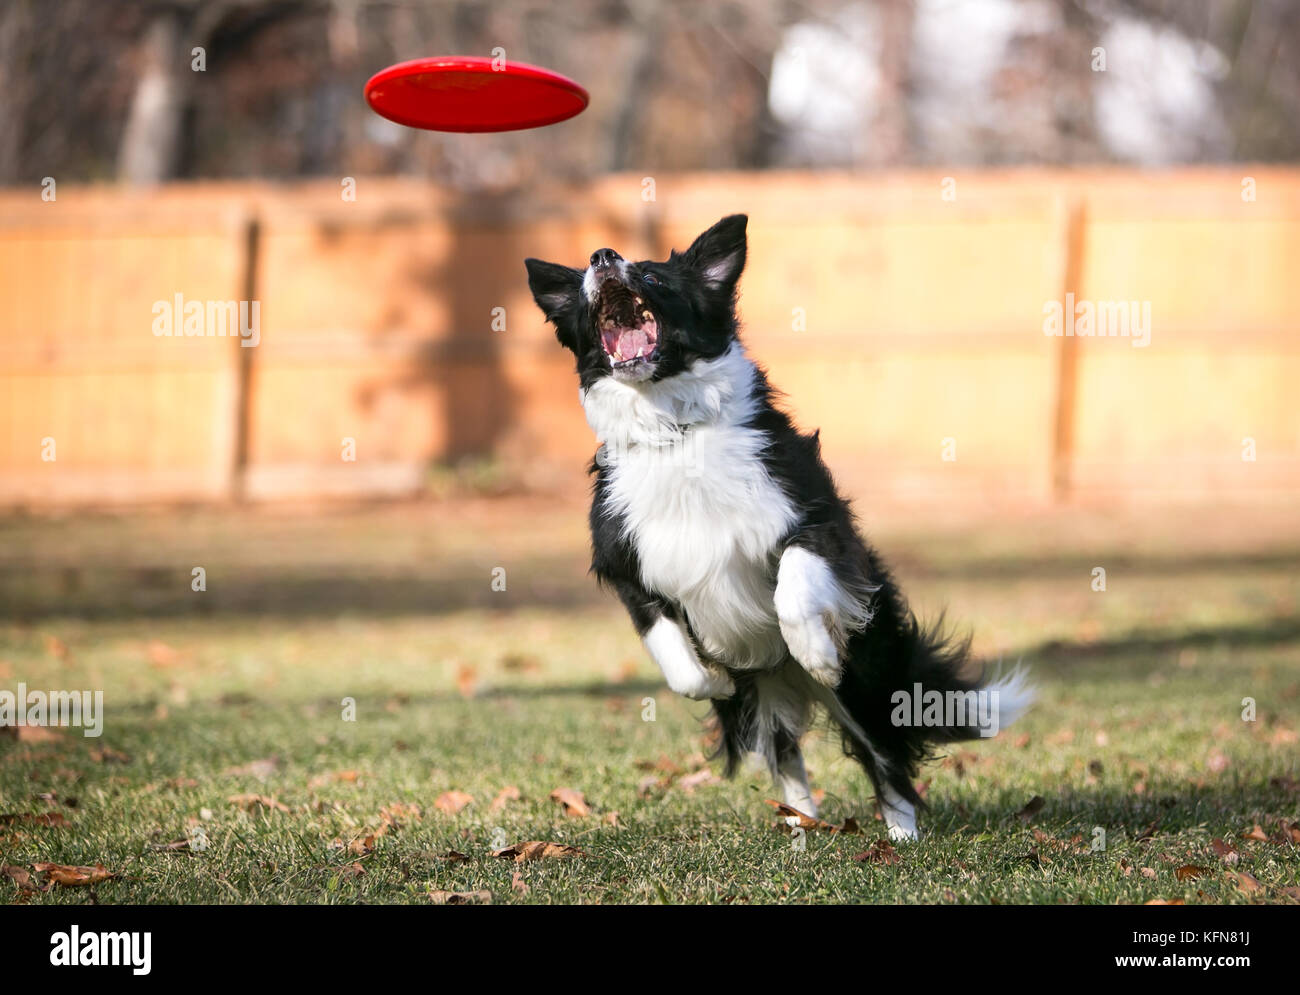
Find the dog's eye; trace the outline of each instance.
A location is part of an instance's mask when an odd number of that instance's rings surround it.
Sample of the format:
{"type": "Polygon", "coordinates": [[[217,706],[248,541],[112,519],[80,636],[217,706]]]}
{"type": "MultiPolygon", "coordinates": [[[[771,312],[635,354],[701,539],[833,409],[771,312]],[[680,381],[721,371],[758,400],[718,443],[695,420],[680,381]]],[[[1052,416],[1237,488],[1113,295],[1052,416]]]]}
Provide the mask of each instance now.
{"type": "Polygon", "coordinates": [[[660,285],[660,282],[654,274],[648,272],[641,275],[644,282],[652,286],[656,286],[660,285]]]}

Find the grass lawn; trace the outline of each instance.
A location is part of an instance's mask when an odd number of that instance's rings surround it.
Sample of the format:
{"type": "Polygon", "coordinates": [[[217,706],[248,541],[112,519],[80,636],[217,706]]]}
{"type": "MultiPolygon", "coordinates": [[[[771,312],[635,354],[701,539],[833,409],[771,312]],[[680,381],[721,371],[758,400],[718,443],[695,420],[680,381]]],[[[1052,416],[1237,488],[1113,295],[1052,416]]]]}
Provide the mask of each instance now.
{"type": "Polygon", "coordinates": [[[927,768],[922,841],[888,850],[867,781],[823,728],[811,735],[807,760],[829,824],[855,819],[861,832],[791,834],[766,800],[775,794],[762,770],[719,782],[705,759],[707,706],[673,697],[643,653],[623,612],[586,577],[582,507],[552,501],[507,498],[317,511],[221,510],[0,519],[0,688],[103,689],[106,721],[101,739],[71,729],[0,737],[0,863],[31,872],[33,864],[103,865],[118,876],[92,886],[29,891],[0,875],[0,901],[44,903],[429,903],[431,894],[489,892],[493,903],[883,902],[888,903],[1300,903],[1300,522],[1284,509],[1019,512],[961,518],[902,509],[868,514],[865,524],[923,616],[942,609],[970,626],[982,655],[1029,664],[1042,693],[1034,712],[994,740],[964,744],[927,768]],[[492,853],[525,840],[568,844],[586,855],[514,861],[492,853]],[[588,814],[566,813],[556,789],[580,792],[588,814]],[[207,591],[191,591],[193,567],[205,569],[207,591]],[[1106,591],[1093,591],[1093,568],[1106,569],[1106,591]],[[493,568],[505,568],[505,591],[493,589],[493,568]],[[1255,700],[1255,721],[1243,721],[1243,698],[1255,700]]]}

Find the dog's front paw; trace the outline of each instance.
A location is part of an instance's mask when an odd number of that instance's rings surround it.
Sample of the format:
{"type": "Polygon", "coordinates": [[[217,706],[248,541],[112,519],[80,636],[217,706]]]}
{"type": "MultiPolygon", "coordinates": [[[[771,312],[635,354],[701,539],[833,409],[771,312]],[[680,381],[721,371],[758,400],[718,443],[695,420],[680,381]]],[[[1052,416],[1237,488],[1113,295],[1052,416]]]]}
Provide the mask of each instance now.
{"type": "Polygon", "coordinates": [[[842,665],[835,642],[831,637],[826,621],[821,616],[793,617],[778,615],[778,619],[782,636],[792,656],[814,679],[832,689],[838,686],[842,677],[842,665]]]}

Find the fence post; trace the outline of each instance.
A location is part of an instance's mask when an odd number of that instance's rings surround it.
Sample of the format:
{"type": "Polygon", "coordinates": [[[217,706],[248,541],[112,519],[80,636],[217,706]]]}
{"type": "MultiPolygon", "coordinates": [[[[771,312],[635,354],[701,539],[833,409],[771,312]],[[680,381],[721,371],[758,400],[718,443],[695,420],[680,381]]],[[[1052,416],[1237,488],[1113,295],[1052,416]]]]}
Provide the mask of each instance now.
{"type": "MultiPolygon", "coordinates": [[[[1071,473],[1073,460],[1077,399],[1078,356],[1077,337],[1063,333],[1058,340],[1054,432],[1052,452],[1052,490],[1055,501],[1062,502],[1069,498],[1072,485],[1071,473]]],[[[1082,196],[1061,202],[1062,229],[1060,233],[1062,252],[1061,299],[1063,310],[1067,301],[1078,299],[1085,250],[1086,204],[1082,196]]],[[[1062,310],[1062,333],[1068,331],[1073,320],[1073,313],[1062,310]]]]}
{"type": "MultiPolygon", "coordinates": [[[[247,474],[250,442],[253,364],[253,354],[256,347],[245,347],[243,338],[237,335],[233,340],[236,351],[236,378],[233,457],[230,469],[230,497],[233,502],[243,502],[247,496],[247,474]]],[[[240,300],[249,302],[250,315],[253,301],[257,300],[260,239],[260,222],[256,213],[251,213],[245,220],[243,226],[244,251],[241,293],[240,300]]]]}

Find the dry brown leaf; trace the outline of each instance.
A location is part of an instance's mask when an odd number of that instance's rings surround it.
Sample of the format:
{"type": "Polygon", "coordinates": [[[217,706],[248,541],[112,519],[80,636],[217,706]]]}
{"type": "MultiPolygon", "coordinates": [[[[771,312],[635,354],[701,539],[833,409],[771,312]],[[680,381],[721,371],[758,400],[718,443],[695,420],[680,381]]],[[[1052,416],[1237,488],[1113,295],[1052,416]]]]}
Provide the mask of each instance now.
{"type": "Polygon", "coordinates": [[[1159,899],[1153,899],[1142,904],[1147,905],[1185,905],[1185,901],[1182,899],[1169,900],[1159,899]]]}
{"type": "Polygon", "coordinates": [[[1226,877],[1242,891],[1248,893],[1256,892],[1262,890],[1263,886],[1254,876],[1246,872],[1227,872],[1226,877]]]}
{"type": "Polygon", "coordinates": [[[434,801],[435,808],[446,814],[453,815],[458,813],[474,801],[473,797],[467,793],[456,790],[452,790],[443,793],[434,801]]]}
{"type": "Polygon", "coordinates": [[[677,780],[676,785],[688,794],[693,792],[698,787],[721,784],[722,780],[710,770],[704,769],[684,776],[677,780]]]}
{"type": "Polygon", "coordinates": [[[269,779],[276,771],[280,765],[280,760],[276,757],[268,757],[237,766],[231,767],[223,771],[223,775],[232,777],[251,776],[262,781],[269,779]]]}
{"type": "Polygon", "coordinates": [[[58,812],[50,813],[20,813],[0,814],[0,825],[27,825],[57,827],[62,827],[66,825],[67,821],[64,815],[58,812]]]}
{"type": "Polygon", "coordinates": [[[474,697],[478,688],[478,681],[476,669],[472,666],[467,664],[462,664],[458,669],[456,677],[456,686],[459,693],[466,698],[474,697]]]}
{"type": "Polygon", "coordinates": [[[502,859],[512,859],[517,862],[524,862],[543,859],[553,859],[590,856],[585,852],[576,847],[559,843],[540,841],[529,841],[516,844],[493,852],[491,856],[502,859]]]}
{"type": "Polygon", "coordinates": [[[274,811],[286,813],[290,812],[290,808],[273,797],[257,794],[241,794],[228,797],[230,803],[250,812],[259,807],[274,811]]]}
{"type": "Polygon", "coordinates": [[[358,771],[350,769],[322,774],[312,778],[308,783],[308,789],[315,789],[333,783],[356,783],[359,776],[358,771]]]}
{"type": "Polygon", "coordinates": [[[50,888],[50,883],[43,886],[37,884],[32,878],[29,872],[24,867],[3,864],[0,868],[0,874],[11,879],[21,892],[42,892],[50,888]]]}
{"type": "Polygon", "coordinates": [[[521,872],[515,870],[512,875],[512,890],[516,893],[522,896],[527,895],[529,891],[529,887],[524,880],[521,872]]]}
{"type": "Polygon", "coordinates": [[[810,816],[784,803],[771,799],[765,799],[766,803],[776,809],[778,814],[783,817],[783,826],[789,828],[799,828],[805,831],[821,831],[830,833],[855,834],[860,831],[856,819],[846,819],[844,826],[837,826],[815,817],[810,816]]]}
{"type": "Polygon", "coordinates": [[[102,864],[87,866],[61,865],[50,863],[38,863],[33,865],[33,870],[39,873],[45,873],[48,881],[64,887],[76,887],[92,885],[114,878],[116,874],[107,870],[102,864]]]}
{"type": "Polygon", "coordinates": [[[867,862],[880,865],[892,865],[900,862],[901,858],[892,844],[884,839],[877,839],[868,850],[854,855],[852,859],[857,862],[867,862]]]}
{"type": "Polygon", "coordinates": [[[485,890],[470,892],[457,892],[438,890],[428,892],[428,898],[433,904],[446,905],[491,904],[492,900],[491,891],[485,890]]]}
{"type": "Polygon", "coordinates": [[[1045,800],[1040,796],[1034,795],[1017,814],[1017,818],[1027,822],[1031,821],[1045,806],[1045,800]]]}
{"type": "Polygon", "coordinates": [[[1252,829],[1240,834],[1240,838],[1259,841],[1268,841],[1268,836],[1264,829],[1259,824],[1255,824],[1252,829]]]}
{"type": "Polygon", "coordinates": [[[562,807],[565,815],[571,817],[584,817],[591,814],[591,810],[582,792],[576,789],[568,788],[558,788],[550,793],[551,800],[558,802],[562,807]]]}
{"type": "Polygon", "coordinates": [[[145,654],[151,666],[160,669],[166,669],[175,666],[181,656],[175,649],[157,639],[148,641],[145,650],[145,654]]]}
{"type": "Polygon", "coordinates": [[[411,803],[394,802],[383,807],[380,812],[380,816],[384,824],[395,829],[400,828],[404,823],[419,821],[423,812],[417,804],[411,803]]]}
{"type": "Polygon", "coordinates": [[[522,797],[520,790],[517,786],[509,785],[502,788],[493,801],[490,806],[490,810],[494,811],[499,810],[512,802],[520,801],[522,797]]]}
{"type": "Polygon", "coordinates": [[[0,729],[0,733],[10,736],[20,742],[33,743],[58,741],[63,738],[63,730],[39,726],[7,726],[0,729]]]}
{"type": "Polygon", "coordinates": [[[1236,864],[1240,858],[1239,852],[1230,844],[1221,839],[1215,838],[1211,843],[1212,848],[1218,857],[1229,865],[1236,864]]]}
{"type": "Polygon", "coordinates": [[[1191,879],[1193,880],[1210,873],[1209,869],[1204,867],[1189,864],[1178,867],[1175,871],[1177,880],[1182,881],[1191,879]]]}

